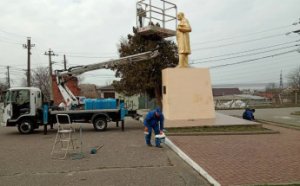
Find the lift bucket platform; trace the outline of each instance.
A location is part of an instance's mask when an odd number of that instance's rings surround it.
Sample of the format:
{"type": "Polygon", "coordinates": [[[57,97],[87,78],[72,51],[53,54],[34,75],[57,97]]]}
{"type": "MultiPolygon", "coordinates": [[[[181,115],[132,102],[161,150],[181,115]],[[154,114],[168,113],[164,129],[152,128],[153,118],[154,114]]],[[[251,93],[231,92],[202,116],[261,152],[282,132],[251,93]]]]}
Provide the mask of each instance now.
{"type": "Polygon", "coordinates": [[[157,35],[161,37],[162,38],[172,37],[176,35],[176,32],[173,30],[168,29],[155,26],[150,25],[145,27],[139,28],[138,29],[138,33],[145,36],[157,35]]]}
{"type": "Polygon", "coordinates": [[[163,38],[172,37],[176,35],[177,20],[177,8],[175,4],[168,2],[164,0],[139,0],[136,5],[136,12],[137,10],[136,24],[137,32],[142,35],[145,36],[158,36],[163,38]]]}

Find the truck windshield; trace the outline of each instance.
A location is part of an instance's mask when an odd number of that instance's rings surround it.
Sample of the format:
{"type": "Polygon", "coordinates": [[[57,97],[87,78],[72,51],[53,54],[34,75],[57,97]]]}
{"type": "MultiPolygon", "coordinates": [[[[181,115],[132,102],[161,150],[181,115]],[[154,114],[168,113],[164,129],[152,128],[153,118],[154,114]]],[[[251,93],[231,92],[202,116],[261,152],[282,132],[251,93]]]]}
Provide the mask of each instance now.
{"type": "Polygon", "coordinates": [[[11,98],[11,102],[17,105],[22,105],[28,103],[30,98],[30,96],[29,98],[30,94],[29,90],[15,90],[17,91],[12,91],[11,98]]]}
{"type": "Polygon", "coordinates": [[[28,90],[15,90],[11,91],[7,91],[5,96],[4,103],[5,106],[10,103],[17,105],[21,105],[29,103],[30,97],[30,91],[28,90]]]}

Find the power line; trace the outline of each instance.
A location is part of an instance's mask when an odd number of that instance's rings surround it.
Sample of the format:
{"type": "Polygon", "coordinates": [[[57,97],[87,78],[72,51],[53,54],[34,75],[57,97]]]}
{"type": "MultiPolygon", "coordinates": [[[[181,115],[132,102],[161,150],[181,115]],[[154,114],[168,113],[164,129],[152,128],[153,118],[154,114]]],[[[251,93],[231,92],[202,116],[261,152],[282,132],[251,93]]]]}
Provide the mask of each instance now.
{"type": "Polygon", "coordinates": [[[22,43],[13,42],[1,39],[0,38],[0,42],[11,44],[20,45],[22,45],[22,43]]]}
{"type": "Polygon", "coordinates": [[[12,40],[12,38],[2,35],[0,35],[0,37],[3,41],[4,40],[11,42],[15,42],[20,43],[18,41],[14,40],[12,40]]]}
{"type": "Polygon", "coordinates": [[[74,55],[67,55],[68,57],[75,58],[104,58],[105,59],[109,58],[113,58],[116,56],[88,56],[74,55]]]}
{"type": "MultiPolygon", "coordinates": [[[[282,68],[280,68],[271,66],[267,66],[265,67],[261,67],[253,72],[247,74],[244,70],[228,71],[222,71],[222,73],[216,73],[218,74],[212,73],[212,77],[215,78],[223,80],[221,81],[232,80],[242,80],[244,76],[245,77],[249,77],[251,75],[252,77],[256,77],[258,73],[259,74],[263,74],[264,76],[263,78],[267,77],[268,74],[274,75],[275,74],[279,74],[282,68]]],[[[286,71],[284,72],[288,72],[287,69],[290,69],[296,67],[290,65],[290,68],[283,68],[286,71]]]]}
{"type": "MultiPolygon", "coordinates": [[[[48,64],[42,63],[32,63],[32,65],[40,67],[39,66],[47,65],[48,67],[48,64]]],[[[20,66],[27,66],[27,64],[20,64],[22,65],[17,65],[20,66]]]]}
{"type": "MultiPolygon", "coordinates": [[[[14,67],[14,66],[10,66],[10,68],[15,68],[13,70],[22,70],[23,71],[24,69],[21,69],[22,68],[14,67]]],[[[4,65],[0,65],[0,69],[2,67],[2,68],[5,67],[6,68],[7,66],[4,65]]],[[[12,69],[11,70],[12,70],[12,69]]]]}
{"type": "Polygon", "coordinates": [[[298,45],[292,45],[294,46],[283,47],[270,50],[260,52],[247,54],[236,56],[231,57],[227,58],[223,58],[214,60],[209,60],[198,62],[190,63],[193,64],[197,64],[201,63],[201,64],[203,63],[214,62],[226,60],[238,58],[249,56],[261,54],[266,53],[272,52],[273,51],[282,50],[295,47],[300,46],[298,45]]]}
{"type": "Polygon", "coordinates": [[[241,64],[245,63],[249,63],[250,62],[259,60],[267,58],[274,57],[290,53],[295,52],[299,51],[298,50],[297,48],[296,50],[292,50],[285,52],[275,54],[271,55],[258,58],[251,59],[237,62],[228,64],[219,65],[215,66],[211,66],[210,68],[212,69],[216,68],[229,66],[241,64]]]}
{"type": "MultiPolygon", "coordinates": [[[[299,55],[295,53],[287,56],[280,56],[280,58],[272,59],[272,60],[270,59],[264,62],[266,63],[265,64],[270,63],[272,63],[265,68],[268,68],[268,71],[271,71],[277,69],[282,69],[293,68],[298,65],[294,63],[294,59],[299,59],[299,55]],[[272,64],[282,62],[283,61],[287,61],[284,65],[281,63],[283,65],[279,67],[277,66],[275,66],[272,64]]],[[[233,73],[232,69],[226,68],[228,69],[219,69],[219,71],[222,70],[222,74],[229,75],[231,76],[232,72],[233,73]]],[[[253,68],[254,63],[248,63],[244,65],[251,65],[251,67],[249,66],[243,66],[242,68],[244,69],[249,68],[253,68]]],[[[255,69],[255,72],[261,71],[260,70],[264,67],[260,66],[258,67],[260,68],[255,69]]],[[[245,74],[245,71],[243,71],[242,74],[245,74]]],[[[236,72],[235,73],[236,75],[236,72]]]]}
{"type": "MultiPolygon", "coordinates": [[[[58,51],[60,52],[55,52],[59,54],[74,55],[84,55],[89,54],[87,55],[92,54],[94,54],[99,55],[98,51],[97,53],[87,52],[72,52],[68,51],[70,52],[66,51],[58,51]]],[[[102,52],[101,54],[112,55],[116,53],[110,52],[102,52]]]]}
{"type": "Polygon", "coordinates": [[[0,29],[0,32],[5,33],[11,35],[18,36],[19,37],[23,37],[24,38],[25,37],[26,39],[26,36],[19,34],[11,32],[6,31],[2,29],[0,29]]]}
{"type": "Polygon", "coordinates": [[[26,74],[25,73],[25,69],[22,73],[18,72],[12,71],[11,70],[10,68],[10,73],[14,75],[26,74]]]}
{"type": "Polygon", "coordinates": [[[295,41],[282,43],[270,46],[258,48],[247,50],[239,52],[230,53],[214,56],[204,58],[200,58],[191,60],[192,61],[204,60],[209,59],[221,57],[226,56],[234,55],[238,54],[245,53],[253,51],[262,50],[275,47],[288,44],[298,42],[300,42],[300,40],[297,40],[295,41]]]}
{"type": "Polygon", "coordinates": [[[218,48],[229,46],[234,45],[247,43],[252,42],[263,40],[272,38],[286,35],[284,34],[277,34],[275,35],[267,36],[256,39],[247,40],[238,42],[234,42],[226,44],[213,46],[209,47],[197,48],[192,51],[203,50],[218,48]]]}
{"type": "Polygon", "coordinates": [[[258,34],[268,32],[275,30],[277,30],[289,27],[295,25],[293,24],[289,25],[288,25],[277,27],[276,27],[269,29],[261,31],[245,34],[243,34],[235,36],[231,36],[219,39],[207,41],[200,42],[194,43],[192,43],[196,45],[199,44],[203,44],[215,42],[223,41],[237,38],[249,36],[258,34]]]}

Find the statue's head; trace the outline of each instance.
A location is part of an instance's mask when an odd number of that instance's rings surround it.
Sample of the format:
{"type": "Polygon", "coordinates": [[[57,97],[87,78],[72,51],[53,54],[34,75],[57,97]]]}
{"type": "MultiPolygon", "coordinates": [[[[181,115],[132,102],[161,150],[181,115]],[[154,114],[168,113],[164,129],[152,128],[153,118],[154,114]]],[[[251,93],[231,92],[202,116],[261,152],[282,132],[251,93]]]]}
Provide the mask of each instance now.
{"type": "Polygon", "coordinates": [[[184,13],[183,12],[179,12],[177,15],[177,18],[179,21],[183,19],[184,17],[184,13]]]}

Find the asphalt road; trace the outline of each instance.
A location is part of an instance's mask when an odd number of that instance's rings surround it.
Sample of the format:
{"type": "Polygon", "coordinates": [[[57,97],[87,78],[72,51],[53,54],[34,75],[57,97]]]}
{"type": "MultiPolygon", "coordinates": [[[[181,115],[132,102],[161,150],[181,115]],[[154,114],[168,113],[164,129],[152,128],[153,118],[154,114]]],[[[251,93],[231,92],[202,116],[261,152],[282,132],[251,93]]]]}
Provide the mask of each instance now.
{"type": "Polygon", "coordinates": [[[20,135],[15,128],[0,128],[0,185],[6,186],[13,185],[28,185],[32,186],[37,185],[105,185],[206,185],[210,185],[201,176],[185,163],[171,150],[166,145],[161,149],[154,147],[147,147],[144,142],[143,126],[137,121],[128,118],[125,124],[125,132],[123,132],[112,123],[106,132],[95,132],[92,126],[87,124],[83,124],[83,150],[84,158],[75,160],[69,157],[65,160],[52,159],[50,154],[56,133],[56,130],[49,131],[47,135],[43,135],[42,128],[30,135],[20,135]],[[104,145],[95,155],[90,154],[90,149],[100,145],[104,145]]]}
{"type": "MultiPolygon", "coordinates": [[[[298,115],[292,115],[290,114],[296,111],[300,111],[300,107],[291,107],[289,108],[280,108],[260,109],[256,109],[254,115],[256,119],[260,119],[278,123],[300,127],[300,116],[298,115]]],[[[218,110],[218,112],[225,113],[223,114],[229,115],[242,117],[242,112],[243,114],[244,110],[218,110]]]]}

